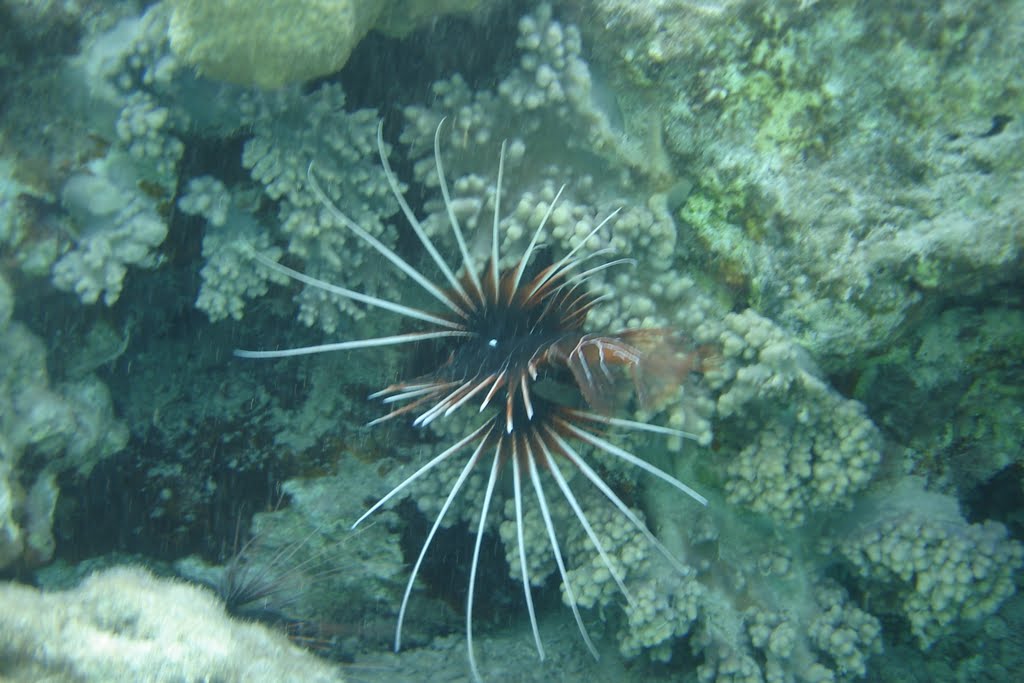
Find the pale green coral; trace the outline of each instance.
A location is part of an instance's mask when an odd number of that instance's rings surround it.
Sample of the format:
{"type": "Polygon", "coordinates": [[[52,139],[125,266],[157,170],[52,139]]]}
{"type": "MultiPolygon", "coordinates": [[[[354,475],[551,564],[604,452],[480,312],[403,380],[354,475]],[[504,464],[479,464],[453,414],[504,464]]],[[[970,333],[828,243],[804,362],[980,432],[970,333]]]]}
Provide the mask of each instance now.
{"type": "Polygon", "coordinates": [[[892,520],[882,524],[877,530],[852,538],[842,547],[842,551],[865,579],[877,581],[888,586],[897,581],[898,609],[907,619],[922,648],[928,647],[939,637],[952,633],[961,619],[973,620],[990,615],[1014,592],[1013,574],[1024,564],[1024,550],[1019,543],[1008,539],[1005,527],[995,522],[972,525],[949,526],[927,520],[909,519],[901,521],[892,520]]]}
{"type": "MultiPolygon", "coordinates": [[[[562,535],[560,546],[570,568],[566,575],[572,592],[562,583],[562,600],[568,605],[574,601],[581,608],[605,610],[616,604],[622,604],[623,618],[615,634],[623,657],[634,658],[644,653],[658,661],[670,661],[673,641],[687,634],[697,620],[704,591],[695,570],[664,558],[626,517],[588,485],[574,493],[607,559],[603,558],[563,497],[549,499],[553,523],[562,535]],[[627,587],[628,595],[623,595],[618,579],[627,587]]],[[[554,567],[547,532],[534,504],[527,504],[523,519],[523,532],[530,582],[536,586],[542,585],[554,567]]],[[[505,520],[500,527],[512,578],[521,580],[514,501],[506,501],[505,520]]],[[[634,511],[641,520],[642,512],[634,511]]]]}
{"type": "MultiPolygon", "coordinates": [[[[754,14],[762,25],[747,26],[733,39],[741,51],[749,50],[746,61],[729,64],[723,68],[723,118],[740,127],[752,127],[754,131],[753,147],[769,157],[795,158],[811,148],[820,148],[824,145],[821,120],[830,104],[830,93],[820,82],[821,74],[807,69],[810,49],[806,35],[787,27],[792,18],[785,9],[764,8],[763,15],[754,14]]],[[[843,21],[848,33],[853,33],[860,26],[855,17],[846,12],[847,18],[843,21]]]]}
{"type": "Polygon", "coordinates": [[[85,303],[94,303],[101,298],[106,305],[112,305],[119,299],[128,267],[154,268],[161,262],[156,250],[166,237],[168,228],[154,201],[133,185],[124,183],[124,178],[138,172],[123,154],[113,151],[108,156],[90,164],[89,172],[72,175],[63,187],[63,203],[74,218],[79,232],[75,239],[75,248],[65,253],[52,267],[52,281],[57,288],[74,293],[85,303]]]}
{"type": "Polygon", "coordinates": [[[714,259],[711,264],[697,263],[696,266],[733,285],[746,285],[752,268],[754,268],[757,227],[755,218],[751,216],[745,207],[747,201],[743,193],[742,184],[735,182],[727,184],[716,178],[707,178],[708,185],[692,192],[677,213],[684,229],[690,230],[714,259]]]}
{"type": "MultiPolygon", "coordinates": [[[[631,581],[650,570],[650,556],[648,543],[619,512],[602,503],[593,496],[587,495],[580,498],[588,506],[588,519],[610,562],[612,570],[624,581],[631,581]]],[[[618,601],[621,594],[610,570],[595,549],[590,539],[583,533],[572,533],[567,541],[567,552],[577,559],[575,568],[569,571],[569,576],[575,587],[578,605],[585,607],[605,606],[618,601]]]]}
{"type": "Polygon", "coordinates": [[[994,286],[1010,277],[1009,259],[1019,259],[1022,208],[1013,189],[1020,185],[1019,129],[1009,112],[1019,110],[1021,77],[1011,47],[1021,42],[1020,5],[1013,3],[871,3],[867,5],[782,2],[754,7],[732,2],[665,2],[656,11],[638,4],[601,0],[580,15],[584,38],[594,41],[592,62],[619,75],[636,108],[660,109],[667,147],[698,188],[686,222],[697,227],[701,248],[686,263],[712,275],[791,331],[830,370],[850,371],[860,355],[878,350],[912,324],[924,295],[956,296],[994,286]],[[736,205],[713,178],[726,178],[745,198],[736,205]]]}
{"type": "Polygon", "coordinates": [[[54,550],[54,539],[51,533],[55,503],[58,495],[56,474],[87,476],[98,463],[125,447],[129,430],[114,415],[110,392],[94,374],[51,387],[46,361],[46,346],[20,322],[1,322],[0,327],[0,345],[5,349],[7,365],[0,371],[0,569],[19,559],[30,565],[48,562],[54,550]]]}
{"type": "MultiPolygon", "coordinates": [[[[169,232],[169,219],[163,212],[163,202],[171,200],[176,192],[178,166],[186,148],[180,137],[189,119],[180,107],[170,107],[151,92],[134,88],[136,78],[147,82],[147,87],[166,88],[176,66],[171,59],[160,68],[142,59],[159,59],[163,16],[159,6],[138,20],[125,19],[100,38],[88,41],[67,77],[69,116],[84,119],[89,137],[104,141],[102,154],[88,153],[89,161],[75,167],[75,172],[62,175],[61,204],[66,213],[71,238],[62,238],[61,253],[51,255],[53,284],[60,289],[75,293],[85,304],[102,300],[108,307],[119,300],[129,268],[156,268],[164,262],[158,250],[169,232]]],[[[44,252],[37,246],[34,254],[22,253],[22,264],[36,268],[44,252]]]]}
{"type": "Polygon", "coordinates": [[[344,66],[354,48],[371,29],[378,28],[401,34],[408,32],[419,22],[439,14],[474,9],[481,0],[447,0],[441,3],[427,3],[408,0],[258,0],[169,0],[173,9],[169,31],[172,48],[184,60],[193,65],[205,76],[265,88],[275,88],[330,74],[344,66]]]}

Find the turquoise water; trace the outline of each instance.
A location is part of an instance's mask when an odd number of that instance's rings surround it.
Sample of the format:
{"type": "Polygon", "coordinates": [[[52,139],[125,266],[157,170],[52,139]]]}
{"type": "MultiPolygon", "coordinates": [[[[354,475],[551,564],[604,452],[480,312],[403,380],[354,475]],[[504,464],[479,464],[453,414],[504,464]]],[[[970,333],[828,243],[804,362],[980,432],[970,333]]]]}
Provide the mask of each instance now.
{"type": "Polygon", "coordinates": [[[1024,220],[1023,3],[735,2],[308,0],[114,2],[6,0],[0,7],[0,674],[9,680],[700,681],[1015,681],[1022,649],[1022,354],[1021,248],[1024,220]]]}

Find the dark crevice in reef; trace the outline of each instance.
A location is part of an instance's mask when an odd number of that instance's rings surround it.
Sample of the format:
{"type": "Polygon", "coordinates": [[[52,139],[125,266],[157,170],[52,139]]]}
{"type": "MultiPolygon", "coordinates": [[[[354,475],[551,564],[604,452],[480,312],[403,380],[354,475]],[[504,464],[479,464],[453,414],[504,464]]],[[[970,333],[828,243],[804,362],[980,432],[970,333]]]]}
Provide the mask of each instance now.
{"type": "Polygon", "coordinates": [[[286,410],[305,401],[307,384],[291,381],[297,368],[235,364],[230,353],[268,313],[256,306],[244,323],[229,321],[212,324],[192,305],[198,290],[198,275],[191,263],[197,258],[201,231],[188,224],[192,217],[179,214],[161,251],[167,261],[155,271],[129,271],[121,298],[114,306],[83,307],[72,295],[54,294],[58,301],[32,307],[49,315],[25,313],[35,332],[48,341],[51,385],[65,379],[64,363],[95,322],[104,322],[127,341],[123,353],[92,370],[110,390],[115,415],[131,430],[124,450],[96,464],[86,477],[70,471],[59,478],[60,491],[54,526],[58,559],[74,562],[112,552],[139,554],[165,561],[196,552],[213,561],[223,558],[224,545],[230,546],[237,525],[247,530],[251,514],[278,504],[280,483],[305,471],[318,454],[283,452],[275,446],[269,414],[275,408],[286,410]],[[286,386],[294,390],[275,392],[270,401],[253,401],[259,387],[286,386]]]}
{"type": "Polygon", "coordinates": [[[223,554],[222,544],[230,542],[240,516],[247,517],[240,525],[246,529],[252,512],[264,509],[273,495],[270,472],[253,471],[241,472],[213,464],[219,494],[199,506],[183,509],[182,501],[187,497],[173,488],[180,482],[168,478],[164,487],[147,473],[148,463],[139,461],[137,453],[145,450],[146,444],[133,439],[127,448],[117,455],[97,465],[85,480],[69,479],[61,482],[62,495],[57,510],[54,528],[58,541],[56,558],[72,562],[113,552],[144,555],[153,559],[169,561],[194,552],[214,559],[223,554]]]}
{"type": "MultiPolygon", "coordinates": [[[[1013,274],[1005,280],[969,294],[938,298],[916,312],[916,317],[904,323],[902,329],[887,344],[888,353],[903,346],[911,354],[911,359],[877,357],[863,360],[857,365],[826,375],[830,384],[845,397],[858,400],[864,404],[871,419],[893,440],[905,443],[922,434],[935,432],[937,426],[946,423],[972,382],[976,380],[979,372],[999,371],[1010,381],[1016,375],[1024,376],[1021,370],[1021,353],[1015,349],[1000,349],[985,356],[972,357],[972,366],[962,369],[960,381],[950,381],[929,396],[929,402],[924,413],[921,405],[906,398],[919,392],[914,356],[922,344],[922,335],[929,325],[923,319],[937,320],[947,313],[954,313],[959,309],[970,312],[975,319],[981,320],[986,311],[1024,311],[1024,280],[1013,274]],[[876,379],[863,383],[872,377],[884,377],[884,385],[876,379]],[[875,390],[877,385],[885,391],[875,390]]],[[[964,324],[959,342],[973,344],[981,329],[964,324]]]]}
{"type": "MultiPolygon", "coordinates": [[[[515,43],[518,21],[530,5],[519,0],[500,4],[481,17],[453,15],[441,17],[399,40],[373,31],[362,39],[341,71],[325,80],[338,81],[343,85],[350,109],[373,107],[379,109],[386,122],[386,135],[396,137],[402,122],[401,107],[411,103],[430,103],[433,98],[430,88],[434,82],[459,72],[474,90],[493,86],[519,53],[515,43]]],[[[316,89],[320,82],[309,83],[310,90],[316,89]]]]}
{"type": "Polygon", "coordinates": [[[1016,463],[1004,468],[965,496],[962,501],[965,515],[970,523],[994,520],[1003,523],[1013,537],[1024,540],[1024,466],[1016,463]]]}
{"type": "Polygon", "coordinates": [[[184,191],[188,180],[206,174],[214,176],[229,186],[236,184],[254,184],[249,171],[242,166],[241,162],[244,145],[249,138],[250,134],[240,134],[227,138],[215,138],[191,136],[184,136],[185,150],[179,166],[178,177],[178,192],[184,191]]]}
{"type": "MultiPolygon", "coordinates": [[[[459,522],[447,528],[439,529],[419,571],[418,581],[427,588],[427,597],[442,601],[459,614],[465,613],[476,523],[459,522]]],[[[511,615],[520,616],[522,590],[521,583],[511,579],[501,540],[496,534],[488,532],[483,538],[477,572],[474,603],[474,623],[505,622],[511,615]]],[[[396,508],[404,522],[400,541],[405,561],[410,568],[414,565],[433,521],[422,514],[411,501],[407,500],[396,508]]],[[[550,581],[543,589],[534,589],[534,599],[538,609],[554,600],[560,602],[559,581],[550,581]]],[[[492,515],[496,512],[492,504],[492,515]]]]}

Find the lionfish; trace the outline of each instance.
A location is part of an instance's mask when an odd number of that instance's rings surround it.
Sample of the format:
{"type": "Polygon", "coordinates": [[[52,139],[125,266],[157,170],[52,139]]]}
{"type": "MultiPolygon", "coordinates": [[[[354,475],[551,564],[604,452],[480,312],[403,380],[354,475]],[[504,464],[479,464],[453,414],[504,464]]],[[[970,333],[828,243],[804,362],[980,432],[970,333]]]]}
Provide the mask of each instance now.
{"type": "Polygon", "coordinates": [[[461,275],[448,265],[409,205],[387,157],[381,121],[377,131],[377,145],[384,174],[401,211],[444,280],[438,284],[343,213],[322,191],[311,163],[306,176],[313,193],[334,218],[416,284],[439,305],[435,311],[417,308],[331,284],[254,253],[254,257],[267,267],[297,281],[366,306],[377,308],[425,324],[419,331],[273,351],[235,350],[237,357],[277,358],[396,345],[441,344],[437,366],[419,376],[393,384],[369,396],[393,407],[370,425],[410,414],[413,426],[424,427],[470,404],[490,417],[424,464],[385,495],[352,524],[353,529],[427,473],[459,454],[468,453],[465,463],[428,532],[405,587],[397,620],[394,649],[399,652],[404,618],[414,583],[429,548],[448,510],[475,467],[490,462],[471,561],[466,608],[466,637],[469,664],[474,680],[481,680],[473,645],[473,605],[482,538],[500,472],[511,464],[519,563],[524,596],[538,656],[545,659],[528,576],[523,520],[523,483],[532,486],[568,602],[584,642],[596,659],[598,655],[581,618],[542,482],[541,469],[548,472],[627,601],[635,602],[561,470],[563,465],[574,467],[677,569],[683,567],[588,462],[574,443],[581,443],[657,477],[704,506],[706,499],[681,481],[601,436],[611,427],[692,438],[686,431],[608,416],[615,367],[633,373],[638,389],[645,359],[644,339],[661,331],[631,329],[608,334],[584,331],[587,313],[604,298],[592,294],[587,285],[593,275],[631,260],[619,259],[591,265],[590,259],[610,252],[607,248],[582,256],[581,247],[615,218],[615,210],[563,257],[527,275],[550,216],[566,186],[560,188],[515,266],[502,269],[499,251],[500,205],[506,143],[500,149],[489,256],[482,265],[469,249],[448,188],[439,147],[443,118],[434,135],[436,174],[450,226],[462,262],[461,275]],[[590,409],[570,406],[534,391],[539,380],[554,376],[566,377],[590,409]]]}

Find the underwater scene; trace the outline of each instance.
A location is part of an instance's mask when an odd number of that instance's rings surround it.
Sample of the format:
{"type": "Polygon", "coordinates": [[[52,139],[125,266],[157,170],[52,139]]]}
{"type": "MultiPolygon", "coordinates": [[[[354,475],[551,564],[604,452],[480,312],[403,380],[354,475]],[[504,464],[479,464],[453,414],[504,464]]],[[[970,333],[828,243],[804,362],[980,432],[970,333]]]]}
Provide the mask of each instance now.
{"type": "Polygon", "coordinates": [[[568,682],[806,683],[1024,681],[1024,153],[1024,3],[1020,0],[0,0],[0,682],[568,682]]]}

